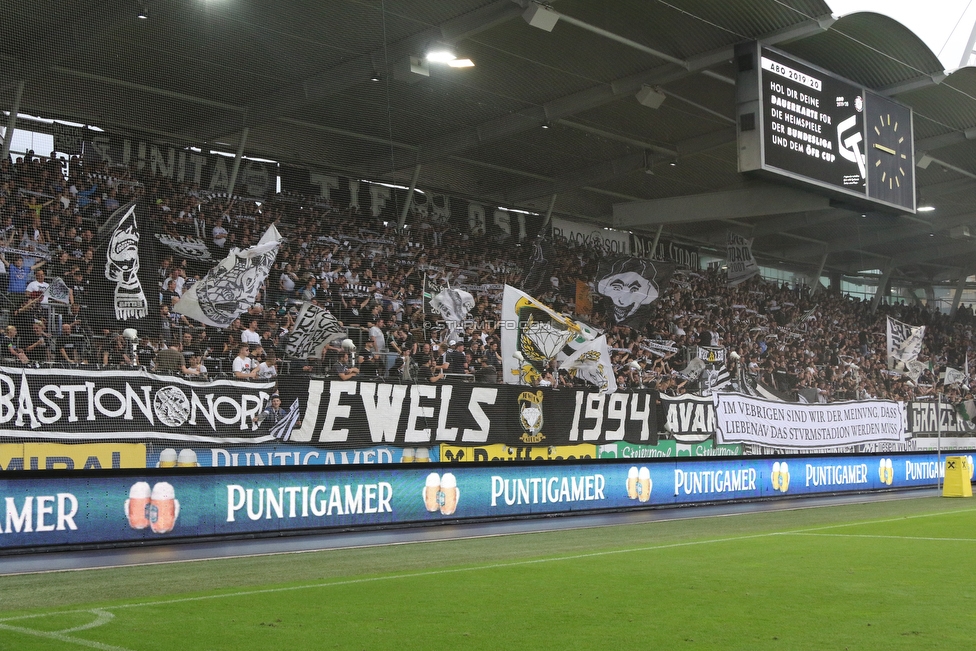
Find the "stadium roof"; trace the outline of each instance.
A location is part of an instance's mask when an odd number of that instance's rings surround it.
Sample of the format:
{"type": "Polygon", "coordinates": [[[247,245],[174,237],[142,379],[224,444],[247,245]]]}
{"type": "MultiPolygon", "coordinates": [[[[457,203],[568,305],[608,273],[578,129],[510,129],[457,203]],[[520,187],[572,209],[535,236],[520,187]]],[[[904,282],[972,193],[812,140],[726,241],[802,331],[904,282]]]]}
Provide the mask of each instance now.
{"type": "Polygon", "coordinates": [[[264,0],[6,0],[0,55],[0,106],[9,107],[23,80],[22,112],[153,134],[177,143],[234,150],[245,133],[246,154],[408,185],[419,167],[418,186],[544,213],[555,193],[554,213],[606,226],[614,225],[614,204],[656,200],[661,216],[626,227],[690,244],[722,250],[728,229],[753,238],[757,258],[811,272],[819,268],[849,273],[872,269],[892,270],[894,278],[924,285],[976,273],[976,187],[976,68],[963,68],[947,75],[935,54],[908,27],[877,13],[856,13],[836,19],[827,3],[815,0],[558,0],[533,21],[558,18],[550,31],[529,24],[529,0],[349,0],[280,2],[264,0]],[[936,212],[913,215],[883,214],[814,201],[785,211],[761,200],[771,185],[737,172],[733,46],[757,39],[889,96],[914,109],[918,193],[936,212]],[[439,43],[453,46],[459,57],[474,60],[474,68],[429,67],[429,77],[409,73],[409,60],[439,43]],[[648,108],[634,97],[646,85],[665,96],[659,108],[648,108]]]}

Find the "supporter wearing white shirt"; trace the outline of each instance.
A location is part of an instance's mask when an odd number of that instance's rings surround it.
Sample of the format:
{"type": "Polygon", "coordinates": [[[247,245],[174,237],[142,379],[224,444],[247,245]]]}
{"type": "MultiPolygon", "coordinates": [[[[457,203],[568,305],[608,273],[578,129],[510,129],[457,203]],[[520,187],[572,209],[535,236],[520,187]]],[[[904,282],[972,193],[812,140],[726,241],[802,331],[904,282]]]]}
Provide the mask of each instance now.
{"type": "Polygon", "coordinates": [[[239,354],[233,361],[233,373],[235,378],[240,379],[253,379],[257,376],[258,368],[253,359],[249,358],[250,347],[247,345],[242,345],[239,350],[239,354]]]}
{"type": "Polygon", "coordinates": [[[275,367],[276,355],[271,350],[267,354],[266,359],[257,366],[257,378],[266,381],[274,380],[278,374],[276,366],[275,367]]]}
{"type": "Polygon", "coordinates": [[[213,238],[213,242],[215,246],[222,248],[225,246],[228,232],[219,220],[212,229],[213,238]]]}
{"type": "Polygon", "coordinates": [[[241,332],[241,341],[244,343],[255,346],[262,346],[262,340],[257,331],[258,327],[258,320],[252,320],[249,325],[249,327],[241,332]]]}
{"type": "MultiPolygon", "coordinates": [[[[25,291],[29,294],[42,293],[49,288],[49,283],[45,282],[45,274],[43,270],[37,270],[35,273],[35,280],[28,284],[25,291]]],[[[44,296],[40,303],[43,305],[48,305],[48,297],[44,296]]]]}

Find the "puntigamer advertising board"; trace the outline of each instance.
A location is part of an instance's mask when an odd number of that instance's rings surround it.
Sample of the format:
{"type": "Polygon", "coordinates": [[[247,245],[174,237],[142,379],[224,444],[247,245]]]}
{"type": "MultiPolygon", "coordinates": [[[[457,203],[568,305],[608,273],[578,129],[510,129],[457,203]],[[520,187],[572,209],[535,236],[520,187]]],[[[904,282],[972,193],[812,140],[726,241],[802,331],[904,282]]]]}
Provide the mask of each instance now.
{"type": "Polygon", "coordinates": [[[327,468],[283,467],[243,470],[234,468],[187,471],[160,469],[123,473],[57,473],[4,475],[0,480],[0,550],[27,547],[149,542],[217,535],[243,535],[396,523],[434,523],[470,518],[487,518],[713,502],[780,496],[932,486],[945,471],[935,454],[700,459],[696,460],[648,459],[580,463],[460,465],[449,468],[436,465],[335,466],[327,468]]]}

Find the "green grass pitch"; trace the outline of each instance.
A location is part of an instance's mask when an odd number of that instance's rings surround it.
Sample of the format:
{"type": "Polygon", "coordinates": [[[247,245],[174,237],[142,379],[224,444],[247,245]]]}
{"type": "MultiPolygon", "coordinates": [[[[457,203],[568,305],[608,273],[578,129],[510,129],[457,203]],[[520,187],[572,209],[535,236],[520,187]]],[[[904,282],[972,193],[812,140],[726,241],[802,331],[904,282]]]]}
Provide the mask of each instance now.
{"type": "Polygon", "coordinates": [[[825,650],[970,649],[976,647],[976,502],[932,497],[919,497],[869,503],[463,540],[112,569],[0,577],[0,650],[92,649],[142,651],[181,649],[396,649],[742,649],[825,650]]]}

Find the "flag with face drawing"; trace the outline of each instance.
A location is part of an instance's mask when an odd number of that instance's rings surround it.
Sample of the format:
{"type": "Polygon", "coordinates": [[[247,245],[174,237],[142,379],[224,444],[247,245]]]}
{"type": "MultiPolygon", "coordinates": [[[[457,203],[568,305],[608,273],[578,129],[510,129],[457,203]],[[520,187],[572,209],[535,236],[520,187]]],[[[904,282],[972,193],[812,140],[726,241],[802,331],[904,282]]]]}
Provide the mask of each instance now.
{"type": "Polygon", "coordinates": [[[225,328],[233,323],[234,319],[254,305],[258,294],[273,265],[282,238],[274,225],[271,225],[256,245],[243,250],[235,248],[200,280],[184,291],[177,308],[179,313],[210,326],[225,328]]]}
{"type": "Polygon", "coordinates": [[[651,305],[665,288],[676,268],[675,264],[649,260],[633,257],[618,257],[602,260],[599,266],[595,283],[596,293],[600,296],[606,312],[614,324],[640,329],[646,325],[650,317],[651,305]]]}
{"type": "MultiPolygon", "coordinates": [[[[153,240],[154,225],[150,217],[148,201],[135,200],[114,211],[99,228],[96,238],[98,243],[95,252],[95,268],[90,281],[90,289],[86,294],[96,328],[115,330],[132,327],[140,331],[152,331],[158,327],[159,297],[158,257],[153,240]]],[[[51,292],[66,294],[62,288],[52,283],[51,292]]]]}

